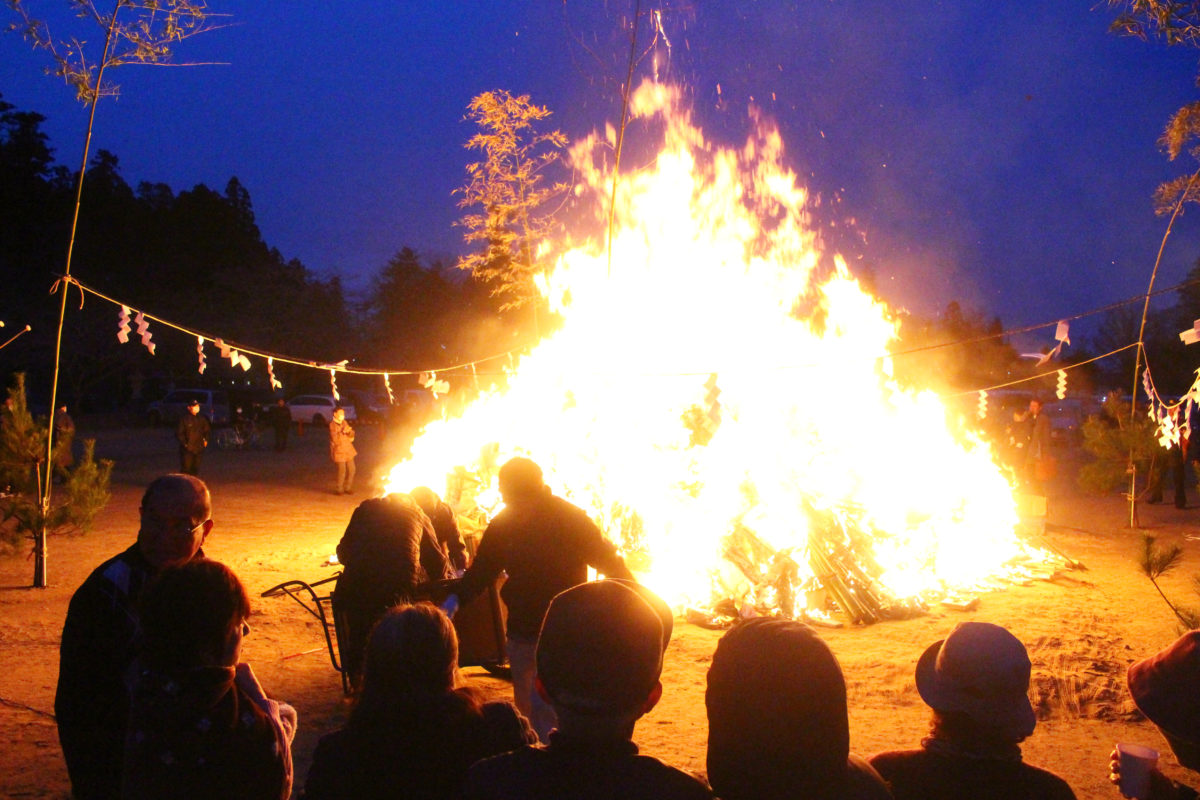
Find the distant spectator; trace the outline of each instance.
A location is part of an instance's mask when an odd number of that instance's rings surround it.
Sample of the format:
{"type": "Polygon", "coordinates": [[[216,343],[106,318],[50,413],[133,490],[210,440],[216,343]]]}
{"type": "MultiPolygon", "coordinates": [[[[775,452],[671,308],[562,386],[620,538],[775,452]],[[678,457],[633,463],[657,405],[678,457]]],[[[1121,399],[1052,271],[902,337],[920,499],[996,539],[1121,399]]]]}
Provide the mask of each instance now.
{"type": "Polygon", "coordinates": [[[61,478],[65,478],[70,467],[74,464],[73,447],[73,442],[76,430],[75,423],[69,414],[66,404],[60,404],[53,415],[54,445],[55,453],[53,465],[56,474],[61,478]]]}
{"type": "Polygon", "coordinates": [[[513,676],[514,700],[519,710],[528,717],[543,742],[554,725],[554,711],[534,690],[534,653],[539,628],[552,597],[587,580],[589,565],[611,578],[633,579],[631,574],[612,544],[583,510],[552,494],[544,482],[541,468],[530,459],[517,457],[506,462],[499,471],[498,484],[505,506],[491,521],[483,535],[476,556],[457,588],[442,607],[452,616],[460,601],[467,602],[487,589],[503,570],[508,575],[501,592],[507,607],[507,653],[513,676]]]}
{"type": "Polygon", "coordinates": [[[165,569],[147,588],[141,602],[142,641],[126,739],[122,787],[123,800],[173,800],[177,798],[235,798],[247,800],[288,800],[292,786],[291,744],[296,728],[296,711],[290,706],[268,698],[248,665],[240,660],[243,637],[248,634],[249,599],[238,577],[225,565],[203,558],[165,569]]]}
{"type": "Polygon", "coordinates": [[[61,638],[61,652],[55,711],[61,745],[75,798],[115,798],[119,795],[122,752],[130,700],[124,678],[134,659],[139,616],[138,600],[147,582],[162,569],[203,556],[202,545],[213,526],[210,493],[203,482],[192,476],[173,474],[154,479],[141,500],[138,540],[123,552],[100,565],[72,596],[61,638]]]}
{"type": "Polygon", "coordinates": [[[334,596],[335,608],[343,620],[339,635],[339,648],[344,666],[352,684],[357,684],[368,634],[375,621],[394,604],[415,601],[431,582],[450,578],[450,569],[429,520],[410,497],[401,493],[394,493],[383,497],[364,500],[355,510],[335,551],[344,571],[338,580],[334,596]]]}
{"type": "Polygon", "coordinates": [[[1045,413],[1040,399],[1034,397],[1030,401],[1025,420],[1028,437],[1025,447],[1024,474],[1031,491],[1039,495],[1046,495],[1048,482],[1053,478],[1057,468],[1055,459],[1051,449],[1052,434],[1049,416],[1045,413]]]}
{"type": "Polygon", "coordinates": [[[1005,628],[986,622],[964,622],[955,627],[948,637],[928,647],[915,667],[918,693],[933,712],[931,734],[921,741],[921,749],[880,753],[870,761],[891,786],[895,800],[1073,800],[1074,794],[1064,780],[1045,770],[1022,762],[1019,744],[1034,732],[1036,719],[1028,694],[1032,666],[1024,645],[1005,628]]]}
{"type": "Polygon", "coordinates": [[[721,638],[712,659],[705,698],[709,724],[707,759],[708,777],[714,792],[724,800],[888,800],[889,794],[883,780],[863,759],[850,753],[846,690],[841,668],[831,651],[809,626],[790,620],[759,618],[740,623],[721,638]]]}
{"type": "Polygon", "coordinates": [[[411,497],[431,520],[438,542],[442,545],[453,568],[461,573],[467,566],[467,558],[466,545],[459,529],[453,509],[428,487],[421,486],[412,490],[411,497]]]}
{"type": "Polygon", "coordinates": [[[180,450],[181,472],[190,475],[198,475],[201,458],[207,446],[211,428],[210,420],[200,413],[200,405],[198,399],[192,399],[180,419],[176,432],[180,450]]]}
{"type": "Polygon", "coordinates": [[[326,735],[318,742],[302,795],[305,800],[387,800],[393,798],[448,799],[458,797],[468,766],[481,759],[537,741],[526,720],[508,702],[484,702],[478,692],[462,685],[457,669],[458,643],[453,624],[440,610],[428,603],[397,606],[386,613],[374,627],[367,646],[361,691],[345,727],[326,735]]]}
{"type": "MultiPolygon", "coordinates": [[[[1200,774],[1200,630],[1192,630],[1158,653],[1131,666],[1127,675],[1130,692],[1137,706],[1159,729],[1180,765],[1200,774]]],[[[1156,767],[1151,774],[1147,794],[1137,800],[1193,800],[1199,796],[1196,790],[1168,778],[1156,767]]],[[[1113,783],[1120,785],[1119,762],[1114,751],[1110,765],[1110,777],[1113,783]]]]}
{"type": "Polygon", "coordinates": [[[349,494],[353,492],[353,484],[356,470],[355,463],[357,452],[354,446],[355,430],[345,418],[345,410],[339,407],[332,412],[332,420],[329,424],[330,456],[336,467],[336,480],[334,494],[349,494]]]}
{"type": "Polygon", "coordinates": [[[288,435],[292,423],[290,410],[283,397],[276,399],[276,404],[269,409],[268,415],[269,421],[274,433],[274,450],[279,453],[286,450],[288,435]]]}
{"type": "Polygon", "coordinates": [[[537,689],[554,708],[559,722],[546,745],[532,745],[479,762],[469,771],[463,796],[469,800],[572,800],[576,798],[624,800],[705,800],[713,795],[701,781],[654,758],[639,754],[632,737],[636,721],[655,707],[661,697],[664,626],[659,612],[632,588],[617,581],[605,580],[576,586],[556,596],[549,606],[537,646],[537,689]]]}

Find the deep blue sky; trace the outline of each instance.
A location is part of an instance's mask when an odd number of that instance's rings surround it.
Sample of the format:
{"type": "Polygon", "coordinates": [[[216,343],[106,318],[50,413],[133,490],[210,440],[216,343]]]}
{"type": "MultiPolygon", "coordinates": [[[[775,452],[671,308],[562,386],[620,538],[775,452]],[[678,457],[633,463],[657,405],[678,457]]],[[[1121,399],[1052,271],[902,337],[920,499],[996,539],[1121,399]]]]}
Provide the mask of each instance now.
{"type": "MultiPolygon", "coordinates": [[[[751,98],[776,119],[788,149],[788,161],[821,198],[824,223],[854,221],[863,251],[850,253],[851,264],[871,263],[884,299],[927,312],[958,299],[1016,326],[1070,314],[1143,292],[1165,222],[1152,214],[1150,196],[1157,184],[1194,166],[1169,163],[1154,144],[1171,112],[1197,97],[1194,79],[1200,53],[1107,34],[1112,12],[1095,0],[1030,0],[1020,3],[915,0],[693,1],[661,5],[670,48],[659,47],[661,74],[685,85],[710,138],[740,145],[751,98]]],[[[570,136],[581,136],[619,116],[618,82],[629,35],[617,25],[633,0],[437,2],[280,3],[210,0],[210,11],[229,13],[231,27],[183,43],[175,60],[222,61],[228,65],[173,69],[127,66],[111,74],[121,87],[121,98],[102,102],[93,146],[117,153],[125,180],[163,182],[178,191],[202,182],[219,191],[233,174],[249,189],[265,240],[320,274],[341,274],[350,286],[360,285],[403,245],[430,256],[461,249],[453,189],[463,182],[471,126],[462,119],[470,97],[489,88],[529,94],[556,112],[554,122],[570,136]]],[[[0,93],[18,108],[43,113],[59,162],[76,167],[87,115],[67,87],[41,73],[48,60],[13,34],[0,35],[0,93]]],[[[1164,282],[1178,281],[1200,253],[1200,209],[1184,217],[1167,252],[1164,282]]],[[[35,12],[64,5],[60,0],[28,0],[35,12]]]]}

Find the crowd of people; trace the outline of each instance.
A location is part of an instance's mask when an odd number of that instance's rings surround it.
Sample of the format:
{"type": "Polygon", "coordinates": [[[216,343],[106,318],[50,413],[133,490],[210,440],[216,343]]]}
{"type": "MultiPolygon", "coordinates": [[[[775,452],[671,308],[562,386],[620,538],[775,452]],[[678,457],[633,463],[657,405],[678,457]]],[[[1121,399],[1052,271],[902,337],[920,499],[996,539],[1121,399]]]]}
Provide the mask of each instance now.
{"type": "MultiPolygon", "coordinates": [[[[1036,717],[1028,697],[1032,666],[1025,646],[1006,628],[980,621],[963,622],[915,658],[915,686],[931,712],[929,733],[915,747],[863,757],[851,752],[845,679],[836,656],[814,629],[798,621],[773,618],[745,619],[721,636],[711,660],[705,697],[708,725],[706,780],[638,752],[634,729],[662,698],[661,672],[675,621],[667,603],[634,579],[615,549],[581,510],[551,493],[534,461],[513,458],[498,474],[505,508],[491,521],[471,562],[444,503],[428,488],[366,500],[356,509],[338,550],[345,564],[334,601],[354,617],[354,636],[339,642],[356,693],[346,726],[320,737],[306,776],[293,776],[292,744],[299,722],[292,706],[270,697],[241,655],[251,607],[245,589],[233,570],[207,558],[202,547],[214,526],[210,491],[195,475],[171,474],[153,480],[143,496],[136,542],[98,567],[72,597],[62,637],[55,717],[75,798],[307,798],[460,798],[492,800],[523,798],[723,798],[727,800],[878,800],[1073,799],[1066,781],[1022,759],[1020,744],[1035,731],[1036,717]],[[502,592],[509,609],[508,651],[513,670],[513,701],[487,701],[460,676],[454,615],[503,571],[509,575],[502,592]],[[588,565],[604,577],[587,582],[588,565]]],[[[1182,766],[1200,772],[1200,631],[1193,631],[1129,669],[1129,692],[1139,708],[1161,731],[1182,766]]],[[[1134,781],[1125,762],[1114,752],[1110,777],[1125,796],[1142,800],[1191,800],[1197,793],[1153,768],[1134,781]]]]}

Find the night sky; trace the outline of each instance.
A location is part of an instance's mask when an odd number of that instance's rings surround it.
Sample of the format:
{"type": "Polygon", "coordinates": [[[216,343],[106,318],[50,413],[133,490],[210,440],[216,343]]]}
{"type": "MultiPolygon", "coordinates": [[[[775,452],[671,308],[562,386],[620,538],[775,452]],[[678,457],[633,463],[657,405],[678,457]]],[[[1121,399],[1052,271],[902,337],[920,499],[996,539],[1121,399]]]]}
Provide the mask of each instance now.
{"type": "MultiPolygon", "coordinates": [[[[1170,164],[1155,143],[1171,113],[1196,97],[1197,52],[1108,34],[1112,13],[1102,2],[997,2],[717,0],[660,4],[666,37],[637,70],[683,85],[709,138],[730,146],[743,143],[752,100],[777,121],[787,148],[787,161],[819,198],[818,223],[840,233],[851,266],[869,264],[885,301],[928,313],[956,299],[1016,326],[1064,317],[1143,292],[1166,222],[1153,214],[1150,195],[1159,182],[1195,168],[1189,161],[1170,164]]],[[[264,240],[321,275],[340,274],[350,288],[359,288],[403,245],[429,257],[449,257],[462,250],[454,190],[474,156],[462,147],[474,129],[462,119],[472,95],[504,88],[552,108],[554,124],[574,139],[617,119],[629,31],[620,24],[634,3],[553,1],[292,3],[210,0],[210,11],[229,14],[228,27],[182,43],[174,60],[228,62],[182,69],[128,66],[111,73],[122,94],[101,104],[93,146],[117,153],[126,182],[164,182],[178,192],[202,182],[219,191],[233,175],[250,191],[264,240]]],[[[76,168],[87,115],[69,88],[41,72],[49,60],[11,32],[0,37],[0,94],[20,110],[44,113],[58,162],[76,168]]],[[[1179,281],[1200,253],[1200,209],[1178,222],[1159,285],[1179,281]]],[[[35,13],[66,4],[29,0],[35,13]]]]}

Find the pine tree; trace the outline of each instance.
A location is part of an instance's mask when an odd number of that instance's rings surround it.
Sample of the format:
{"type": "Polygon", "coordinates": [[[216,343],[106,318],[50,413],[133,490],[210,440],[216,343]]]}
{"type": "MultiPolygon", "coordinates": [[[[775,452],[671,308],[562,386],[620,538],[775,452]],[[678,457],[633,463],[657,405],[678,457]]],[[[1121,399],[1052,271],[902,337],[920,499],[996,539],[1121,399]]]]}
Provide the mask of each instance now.
{"type": "MultiPolygon", "coordinates": [[[[40,531],[71,532],[86,532],[110,499],[109,488],[113,461],[94,459],[94,440],[85,440],[83,456],[67,474],[64,490],[56,503],[44,514],[38,491],[44,470],[48,431],[47,420],[33,417],[27,406],[23,373],[18,373],[0,415],[0,544],[13,549],[23,540],[33,540],[40,531]]],[[[65,439],[55,444],[55,457],[60,455],[60,449],[72,446],[65,439]]]]}

